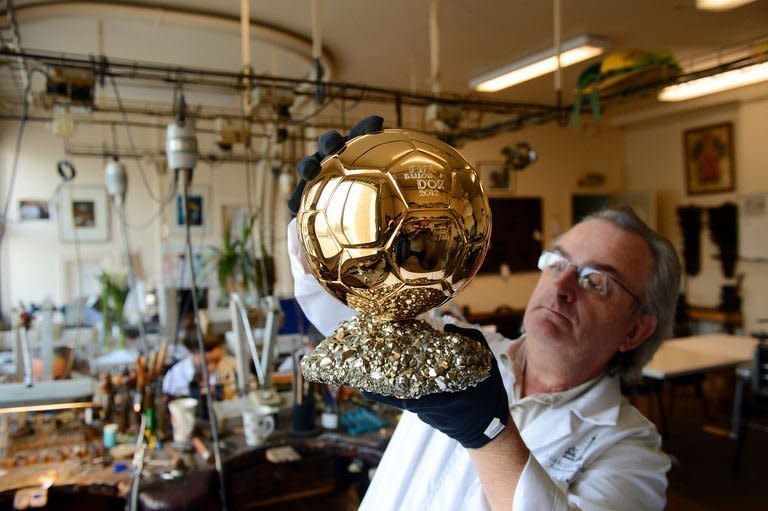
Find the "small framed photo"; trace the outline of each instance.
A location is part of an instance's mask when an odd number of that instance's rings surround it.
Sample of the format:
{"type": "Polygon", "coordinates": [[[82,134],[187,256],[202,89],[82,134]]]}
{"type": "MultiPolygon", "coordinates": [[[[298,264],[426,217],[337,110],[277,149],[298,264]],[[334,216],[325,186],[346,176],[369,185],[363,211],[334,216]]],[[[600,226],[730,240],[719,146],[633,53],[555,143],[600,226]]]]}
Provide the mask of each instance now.
{"type": "Polygon", "coordinates": [[[514,172],[508,171],[503,161],[481,161],[477,163],[477,168],[481,181],[488,192],[509,192],[514,191],[514,181],[515,177],[514,172]]]}
{"type": "MultiPolygon", "coordinates": [[[[207,186],[193,186],[189,188],[187,203],[187,208],[189,212],[189,224],[192,233],[203,233],[208,230],[210,205],[209,195],[207,186]]],[[[177,234],[184,233],[186,228],[186,222],[183,204],[183,197],[178,193],[172,207],[171,231],[177,234]]]]}
{"type": "Polygon", "coordinates": [[[58,217],[59,237],[62,242],[99,242],[108,241],[110,237],[110,225],[109,204],[106,189],[102,186],[70,185],[63,188],[59,205],[58,217]]]}
{"type": "Polygon", "coordinates": [[[49,204],[47,200],[27,199],[21,199],[19,202],[19,221],[48,220],[50,219],[50,213],[49,204]]]}
{"type": "Polygon", "coordinates": [[[735,189],[735,168],[733,144],[733,132],[732,123],[729,122],[686,130],[683,135],[684,155],[687,191],[689,195],[730,192],[735,189]]]}

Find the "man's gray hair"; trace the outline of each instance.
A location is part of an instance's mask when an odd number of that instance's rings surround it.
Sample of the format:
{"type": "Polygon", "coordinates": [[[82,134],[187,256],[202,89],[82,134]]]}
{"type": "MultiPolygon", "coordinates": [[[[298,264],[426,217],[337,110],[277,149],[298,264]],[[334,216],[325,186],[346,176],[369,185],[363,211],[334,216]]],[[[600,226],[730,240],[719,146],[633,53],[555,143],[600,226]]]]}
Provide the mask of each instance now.
{"type": "Polygon", "coordinates": [[[608,370],[609,374],[619,374],[626,382],[630,383],[639,379],[644,365],[651,359],[663,340],[671,335],[675,319],[675,312],[680,287],[681,271],[680,261],[672,244],[665,238],[654,231],[628,207],[607,208],[587,216],[582,221],[598,219],[607,221],[623,230],[634,233],[642,237],[648,245],[653,258],[651,276],[646,284],[640,312],[645,312],[655,317],[657,322],[656,328],[644,342],[636,349],[624,352],[617,352],[609,363],[608,370]]]}

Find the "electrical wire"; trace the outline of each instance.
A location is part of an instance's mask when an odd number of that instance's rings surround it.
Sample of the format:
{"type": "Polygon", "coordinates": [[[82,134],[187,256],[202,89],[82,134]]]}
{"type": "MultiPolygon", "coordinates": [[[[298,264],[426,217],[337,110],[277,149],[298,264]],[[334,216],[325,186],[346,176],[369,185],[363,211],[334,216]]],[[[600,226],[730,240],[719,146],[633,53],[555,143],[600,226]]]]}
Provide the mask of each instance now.
{"type": "MultiPolygon", "coordinates": [[[[210,377],[205,356],[205,346],[200,326],[195,269],[191,239],[191,227],[189,221],[188,203],[190,183],[189,179],[183,178],[179,180],[183,186],[182,197],[182,204],[184,215],[186,246],[187,257],[191,275],[191,292],[196,338],[201,358],[201,371],[205,386],[206,404],[208,408],[208,414],[213,446],[215,465],[219,478],[220,487],[221,509],[226,511],[225,484],[223,472],[216,417],[210,390],[210,377]]],[[[181,176],[185,176],[184,172],[180,172],[181,176]]]]}
{"type": "Polygon", "coordinates": [[[258,162],[262,165],[259,173],[259,166],[256,167],[257,171],[256,180],[256,189],[254,193],[260,201],[259,209],[256,220],[257,222],[258,244],[253,236],[251,239],[252,249],[257,261],[257,268],[260,274],[259,285],[256,290],[259,298],[267,297],[268,292],[266,262],[265,261],[266,256],[264,248],[266,215],[264,206],[266,193],[265,178],[265,174],[269,171],[264,168],[269,157],[272,143],[271,135],[266,141],[265,153],[268,157],[258,162]]]}
{"type": "Polygon", "coordinates": [[[165,199],[159,205],[157,211],[152,214],[146,221],[135,224],[130,223],[126,221],[126,226],[133,230],[142,230],[147,228],[152,225],[155,220],[164,214],[166,207],[172,202],[176,195],[175,191],[177,187],[175,180],[172,180],[169,185],[169,189],[165,199]]]}
{"type": "Polygon", "coordinates": [[[147,426],[147,422],[146,415],[142,413],[141,416],[139,429],[136,442],[136,451],[132,461],[133,469],[130,484],[130,488],[129,497],[124,508],[128,511],[138,511],[138,498],[140,482],[143,470],[145,450],[144,437],[147,426]]]}
{"type": "MultiPolygon", "coordinates": [[[[175,198],[176,182],[172,182],[168,192],[163,198],[156,198],[153,193],[147,179],[140,157],[136,159],[144,187],[152,200],[159,204],[158,210],[145,221],[138,224],[131,224],[127,222],[124,209],[124,203],[122,206],[122,223],[124,229],[129,227],[135,230],[139,230],[149,227],[154,221],[162,215],[166,206],[175,198]]],[[[110,81],[115,95],[122,118],[122,123],[126,132],[131,150],[134,154],[138,154],[127,119],[127,115],[122,103],[121,97],[118,90],[114,76],[110,76],[110,81]]],[[[115,158],[119,154],[116,127],[116,123],[111,123],[110,126],[112,133],[113,147],[113,151],[115,158]]],[[[142,336],[142,344],[146,348],[143,334],[142,336]]]]}
{"type": "MultiPolygon", "coordinates": [[[[77,229],[73,229],[73,240],[75,256],[75,273],[76,279],[75,290],[76,316],[77,332],[75,340],[75,346],[80,345],[80,328],[82,324],[83,316],[82,299],[82,258],[80,248],[80,241],[78,236],[77,229]]],[[[77,173],[75,168],[72,163],[67,160],[63,160],[57,163],[57,170],[62,180],[54,192],[53,199],[56,209],[56,216],[61,214],[58,207],[59,203],[59,195],[64,187],[69,185],[70,181],[74,180],[77,173]],[[62,168],[64,162],[71,171],[70,175],[63,172],[62,168]]]]}
{"type": "Polygon", "coordinates": [[[114,197],[112,203],[118,215],[120,220],[123,248],[126,260],[125,264],[127,269],[129,289],[133,290],[135,304],[139,317],[138,322],[138,326],[140,341],[140,351],[143,353],[149,353],[143,321],[141,314],[141,306],[138,293],[136,286],[136,278],[131,258],[131,254],[125,208],[125,203],[122,198],[114,197]]]}
{"type": "MultiPolygon", "coordinates": [[[[138,154],[127,119],[127,114],[122,101],[114,76],[110,74],[110,81],[116,98],[127,137],[131,150],[134,154],[138,154]]],[[[167,198],[156,197],[153,192],[149,183],[143,166],[139,157],[136,161],[140,172],[141,178],[147,192],[152,200],[161,204],[165,205],[167,198]]]]}
{"type": "Polygon", "coordinates": [[[322,103],[311,112],[305,116],[295,121],[296,123],[301,125],[305,125],[319,114],[335,101],[338,96],[330,96],[325,99],[322,103]]]}

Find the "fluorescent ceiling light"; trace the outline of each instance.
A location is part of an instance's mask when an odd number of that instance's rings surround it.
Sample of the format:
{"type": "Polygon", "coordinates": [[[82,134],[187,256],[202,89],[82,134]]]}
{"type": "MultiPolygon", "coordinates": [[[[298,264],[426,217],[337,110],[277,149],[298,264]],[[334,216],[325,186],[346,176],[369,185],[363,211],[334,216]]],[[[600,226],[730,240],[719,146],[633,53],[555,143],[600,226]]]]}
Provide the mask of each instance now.
{"type": "Polygon", "coordinates": [[[703,10],[719,11],[732,9],[752,2],[756,0],[696,0],[696,8],[703,10]]]}
{"type": "Polygon", "coordinates": [[[658,96],[659,101],[680,101],[727,90],[744,86],[768,80],[768,62],[757,64],[678,84],[669,86],[661,90],[658,96]]]}
{"type": "MultiPolygon", "coordinates": [[[[555,71],[557,67],[557,62],[554,48],[530,56],[519,61],[474,79],[470,81],[470,86],[477,91],[486,92],[494,92],[532,79],[555,71]]],[[[605,39],[585,35],[566,41],[561,45],[560,62],[560,67],[566,67],[589,59],[601,54],[610,47],[610,43],[605,39]]]]}

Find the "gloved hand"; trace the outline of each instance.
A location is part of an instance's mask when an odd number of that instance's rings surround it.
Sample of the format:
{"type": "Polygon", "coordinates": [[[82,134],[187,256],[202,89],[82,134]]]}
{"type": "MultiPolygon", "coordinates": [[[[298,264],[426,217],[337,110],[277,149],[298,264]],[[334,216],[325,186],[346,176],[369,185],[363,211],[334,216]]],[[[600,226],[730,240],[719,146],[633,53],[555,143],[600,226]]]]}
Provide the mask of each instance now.
{"type": "Polygon", "coordinates": [[[327,156],[337,153],[345,146],[346,142],[361,135],[381,131],[383,124],[383,117],[374,115],[361,120],[352,128],[347,136],[343,136],[336,131],[330,131],[323,134],[318,140],[318,151],[311,155],[303,158],[297,165],[297,170],[299,177],[299,181],[287,203],[288,208],[294,216],[298,213],[302,195],[307,182],[315,178],[321,169],[321,162],[327,156]]]}
{"type": "MultiPolygon", "coordinates": [[[[505,428],[509,417],[509,408],[507,395],[495,357],[493,357],[490,377],[475,386],[456,392],[448,392],[426,395],[416,399],[403,399],[366,392],[362,394],[369,399],[385,404],[416,413],[422,421],[457,441],[466,448],[480,448],[489,442],[505,428]]],[[[487,344],[482,333],[475,329],[462,328],[448,323],[444,328],[446,332],[459,334],[480,343],[487,344]]]]}

